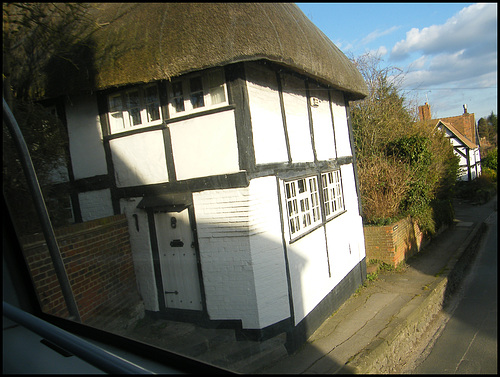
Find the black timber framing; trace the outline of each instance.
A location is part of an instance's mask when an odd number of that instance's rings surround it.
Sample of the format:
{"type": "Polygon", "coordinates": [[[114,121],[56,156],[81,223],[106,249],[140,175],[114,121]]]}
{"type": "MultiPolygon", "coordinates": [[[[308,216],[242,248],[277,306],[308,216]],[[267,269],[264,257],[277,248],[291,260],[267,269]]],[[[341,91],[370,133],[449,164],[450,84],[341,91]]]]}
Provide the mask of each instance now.
{"type": "Polygon", "coordinates": [[[349,101],[345,98],[345,105],[348,129],[352,156],[352,163],[354,172],[355,184],[357,198],[359,215],[363,216],[361,201],[361,197],[359,181],[359,172],[358,174],[356,155],[354,139],[352,123],[350,112],[349,101]]]}
{"type": "Polygon", "coordinates": [[[284,132],[286,147],[287,152],[288,162],[290,165],[292,163],[291,150],[287,127],[286,114],[284,104],[283,92],[282,81],[280,70],[276,70],[276,75],[278,90],[279,94],[280,108],[282,119],[284,132]]]}
{"type": "Polygon", "coordinates": [[[97,101],[98,111],[103,137],[103,143],[109,180],[109,187],[111,196],[113,212],[116,215],[121,213],[119,200],[116,194],[116,188],[115,173],[110,144],[110,140],[108,136],[110,135],[110,129],[107,115],[108,111],[107,96],[110,91],[99,92],[97,95],[97,101]]]}
{"type": "Polygon", "coordinates": [[[244,63],[238,63],[225,66],[225,73],[228,95],[228,101],[230,105],[234,105],[236,134],[237,138],[239,161],[240,170],[251,171],[255,170],[256,162],[253,144],[253,138],[249,102],[244,65],[244,63]]]}
{"type": "MultiPolygon", "coordinates": [[[[309,127],[311,142],[313,154],[314,162],[318,161],[317,157],[316,146],[314,136],[314,131],[313,118],[311,108],[311,98],[308,80],[306,78],[305,82],[307,109],[308,115],[309,127]]],[[[330,107],[331,109],[331,103],[329,103],[330,107]]],[[[332,129],[333,131],[333,126],[332,129]]]]}
{"type": "Polygon", "coordinates": [[[213,189],[219,189],[245,187],[249,186],[249,179],[246,172],[239,172],[239,173],[210,176],[179,181],[128,187],[120,187],[115,189],[117,199],[124,198],[137,197],[170,193],[195,192],[213,189]]]}
{"type": "Polygon", "coordinates": [[[63,146],[64,150],[64,155],[69,181],[61,183],[56,183],[52,185],[55,188],[61,188],[68,193],[72,209],[75,222],[82,222],[82,216],[79,202],[77,189],[75,189],[75,181],[71,156],[69,145],[69,133],[67,121],[65,100],[62,96],[57,98],[39,101],[43,106],[48,107],[53,106],[56,110],[56,116],[61,121],[64,134],[65,142],[63,146]]]}
{"type": "MultiPolygon", "coordinates": [[[[90,189],[93,184],[92,190],[110,188],[113,204],[114,214],[120,213],[119,199],[134,196],[154,195],[161,191],[165,192],[194,191],[234,187],[244,187],[249,184],[250,179],[272,174],[277,174],[283,178],[309,172],[318,172],[330,169],[337,169],[340,165],[355,162],[349,112],[347,111],[351,149],[354,155],[326,161],[318,161],[314,143],[312,119],[309,101],[307,101],[309,125],[314,156],[314,162],[306,163],[292,163],[282,96],[281,73],[290,74],[304,81],[306,86],[306,95],[309,100],[308,81],[319,84],[314,80],[274,63],[261,60],[256,63],[265,65],[276,72],[281,108],[288,158],[288,162],[284,163],[256,165],[248,95],[246,83],[244,63],[236,63],[225,66],[225,72],[229,105],[218,109],[213,109],[184,117],[164,120],[164,124],[110,135],[107,114],[107,96],[117,88],[102,91],[97,94],[98,109],[103,136],[103,146],[105,151],[108,177],[100,176],[77,181],[76,193],[90,189]],[[239,167],[248,174],[238,173],[209,177],[203,177],[182,181],[176,180],[171,141],[168,124],[179,121],[222,111],[233,109],[235,113],[235,123],[239,155],[239,167]],[[110,141],[122,137],[155,130],[163,130],[163,137],[165,142],[166,162],[169,178],[169,182],[158,184],[129,187],[117,187],[115,177],[110,141]]],[[[160,90],[160,104],[164,118],[168,116],[167,97],[163,90],[167,88],[164,81],[158,83],[160,90]]],[[[357,179],[357,169],[355,165],[356,187],[359,196],[359,189],[357,179]]],[[[334,138],[335,134],[332,113],[332,123],[334,138]]],[[[329,93],[329,101],[331,105],[331,97],[329,93]]]]}

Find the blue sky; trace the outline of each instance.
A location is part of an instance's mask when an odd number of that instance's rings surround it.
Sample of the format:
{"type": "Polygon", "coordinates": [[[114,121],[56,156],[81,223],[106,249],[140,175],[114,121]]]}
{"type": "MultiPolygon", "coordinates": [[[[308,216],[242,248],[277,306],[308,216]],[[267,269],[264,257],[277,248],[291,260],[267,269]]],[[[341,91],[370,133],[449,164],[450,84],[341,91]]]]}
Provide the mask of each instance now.
{"type": "Polygon", "coordinates": [[[497,113],[497,3],[480,4],[476,3],[296,3],[306,16],[339,48],[349,57],[357,57],[368,52],[377,53],[382,60],[381,66],[396,67],[404,71],[404,80],[401,87],[406,97],[420,105],[427,101],[431,106],[432,118],[455,116],[463,113],[463,105],[467,104],[468,112],[475,114],[476,121],[492,112],[497,113]]]}

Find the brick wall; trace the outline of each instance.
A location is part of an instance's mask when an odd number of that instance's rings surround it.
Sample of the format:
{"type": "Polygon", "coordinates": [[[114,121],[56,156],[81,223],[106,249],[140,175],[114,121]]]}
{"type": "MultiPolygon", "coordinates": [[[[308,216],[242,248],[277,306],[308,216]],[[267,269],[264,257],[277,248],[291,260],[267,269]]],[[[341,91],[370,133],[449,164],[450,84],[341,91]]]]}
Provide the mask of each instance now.
{"type": "MultiPolygon", "coordinates": [[[[117,215],[72,225],[54,230],[80,314],[83,323],[93,319],[104,311],[129,305],[130,293],[137,292],[135,275],[131,252],[127,222],[125,215],[117,215]]],[[[43,311],[56,316],[67,317],[68,313],[46,244],[42,234],[21,238],[24,254],[43,311]]]]}
{"type": "Polygon", "coordinates": [[[366,253],[367,261],[372,260],[377,260],[395,266],[407,259],[412,255],[419,251],[424,245],[423,235],[418,226],[409,216],[395,223],[385,226],[364,226],[364,232],[366,253]]]}

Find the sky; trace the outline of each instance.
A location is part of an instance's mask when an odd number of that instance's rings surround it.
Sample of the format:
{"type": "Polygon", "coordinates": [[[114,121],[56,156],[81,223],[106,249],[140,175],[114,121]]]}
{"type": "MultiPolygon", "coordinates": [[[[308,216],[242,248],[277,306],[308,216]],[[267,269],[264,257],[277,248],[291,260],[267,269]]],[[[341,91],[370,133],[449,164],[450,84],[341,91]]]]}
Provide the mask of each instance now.
{"type": "Polygon", "coordinates": [[[358,57],[366,53],[376,54],[381,58],[380,68],[393,67],[403,70],[401,90],[405,97],[419,105],[428,102],[431,107],[431,114],[433,119],[461,115],[464,111],[463,105],[466,104],[469,113],[474,113],[476,122],[481,118],[497,112],[497,3],[296,3],[302,11],[347,57],[358,57]]]}

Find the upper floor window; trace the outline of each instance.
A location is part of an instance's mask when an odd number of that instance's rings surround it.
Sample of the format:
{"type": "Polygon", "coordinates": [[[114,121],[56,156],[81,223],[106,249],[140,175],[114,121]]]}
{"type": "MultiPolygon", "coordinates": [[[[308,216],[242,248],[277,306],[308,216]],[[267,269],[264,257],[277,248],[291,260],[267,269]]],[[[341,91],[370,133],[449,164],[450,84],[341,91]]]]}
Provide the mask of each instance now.
{"type": "Polygon", "coordinates": [[[204,110],[210,108],[220,106],[227,104],[226,87],[223,69],[217,69],[211,71],[205,72],[201,74],[191,75],[173,81],[169,86],[169,110],[170,118],[204,110]]]}
{"type": "Polygon", "coordinates": [[[127,130],[136,127],[148,126],[152,125],[161,124],[162,120],[160,108],[160,103],[158,93],[158,89],[156,85],[149,85],[149,86],[122,91],[108,95],[110,133],[115,133],[127,130]]]}

